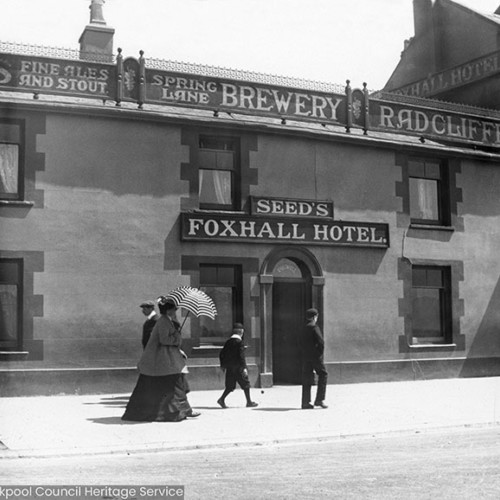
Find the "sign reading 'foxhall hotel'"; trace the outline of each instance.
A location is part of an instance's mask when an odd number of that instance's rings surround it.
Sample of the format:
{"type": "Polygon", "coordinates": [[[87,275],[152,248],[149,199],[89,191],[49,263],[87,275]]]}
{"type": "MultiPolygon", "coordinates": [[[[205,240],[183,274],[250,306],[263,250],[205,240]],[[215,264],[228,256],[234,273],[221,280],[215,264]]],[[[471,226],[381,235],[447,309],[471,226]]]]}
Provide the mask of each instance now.
{"type": "Polygon", "coordinates": [[[253,198],[251,204],[251,214],[220,213],[198,212],[181,214],[181,236],[184,241],[222,241],[248,243],[275,243],[354,246],[384,248],[389,246],[388,224],[382,223],[333,221],[333,203],[324,202],[270,198],[253,198]]]}

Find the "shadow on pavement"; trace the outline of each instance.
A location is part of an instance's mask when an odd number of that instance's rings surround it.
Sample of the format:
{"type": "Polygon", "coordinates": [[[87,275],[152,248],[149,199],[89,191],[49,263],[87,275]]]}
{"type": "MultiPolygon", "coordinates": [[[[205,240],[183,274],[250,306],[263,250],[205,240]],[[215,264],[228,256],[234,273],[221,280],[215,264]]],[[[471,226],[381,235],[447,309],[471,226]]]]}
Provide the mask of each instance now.
{"type": "Polygon", "coordinates": [[[119,424],[128,425],[143,424],[147,424],[152,422],[148,422],[144,421],[145,422],[137,421],[127,421],[120,419],[122,418],[118,416],[114,416],[112,417],[108,417],[88,418],[87,420],[94,423],[99,424],[104,424],[108,425],[110,424],[114,425],[119,424]]]}
{"type": "Polygon", "coordinates": [[[296,408],[294,407],[290,408],[276,407],[265,407],[261,408],[254,408],[253,411],[272,411],[277,412],[292,411],[301,410],[300,408],[296,408]]]}
{"type": "Polygon", "coordinates": [[[89,402],[83,404],[87,405],[103,405],[111,407],[121,406],[125,407],[129,400],[129,396],[118,396],[114,397],[104,397],[99,400],[101,401],[93,402],[89,402]]]}
{"type": "Polygon", "coordinates": [[[292,407],[264,407],[248,408],[245,406],[229,406],[226,408],[222,408],[219,406],[200,406],[197,405],[193,406],[196,410],[215,410],[222,411],[235,410],[258,411],[269,411],[280,412],[289,411],[300,410],[300,408],[292,407]]]}

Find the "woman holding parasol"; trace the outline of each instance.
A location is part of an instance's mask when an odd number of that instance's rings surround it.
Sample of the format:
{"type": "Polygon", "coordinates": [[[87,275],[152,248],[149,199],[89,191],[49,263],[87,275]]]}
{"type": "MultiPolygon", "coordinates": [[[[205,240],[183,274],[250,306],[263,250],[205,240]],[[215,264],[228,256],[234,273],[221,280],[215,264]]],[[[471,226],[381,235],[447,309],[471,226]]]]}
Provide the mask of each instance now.
{"type": "Polygon", "coordinates": [[[201,414],[193,411],[187,399],[189,388],[184,374],[187,370],[186,357],[180,348],[181,340],[181,327],[176,318],[177,305],[172,300],[162,295],[158,300],[158,305],[160,316],[152,332],[149,340],[138,364],[139,377],[122,419],[136,421],[180,421],[188,417],[196,417],[201,414]]]}

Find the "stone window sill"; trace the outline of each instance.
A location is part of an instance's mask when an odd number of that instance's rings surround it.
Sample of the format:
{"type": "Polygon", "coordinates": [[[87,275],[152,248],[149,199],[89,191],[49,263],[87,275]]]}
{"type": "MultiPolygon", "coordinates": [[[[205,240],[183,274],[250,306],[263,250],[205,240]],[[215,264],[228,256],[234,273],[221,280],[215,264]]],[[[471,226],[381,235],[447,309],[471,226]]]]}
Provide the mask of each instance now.
{"type": "Polygon", "coordinates": [[[0,351],[0,361],[21,361],[27,359],[29,352],[27,351],[0,351]]]}
{"type": "Polygon", "coordinates": [[[413,344],[409,346],[411,351],[412,350],[416,351],[420,350],[437,351],[443,350],[441,351],[447,351],[454,350],[458,347],[455,343],[445,344],[433,344],[429,343],[427,344],[421,343],[423,344],[413,344]]]}
{"type": "Polygon", "coordinates": [[[17,207],[15,206],[24,207],[30,207],[34,206],[34,201],[14,200],[0,199],[0,206],[8,206],[17,207]]]}
{"type": "Polygon", "coordinates": [[[455,230],[454,226],[445,226],[439,225],[425,224],[411,223],[409,227],[414,230],[428,230],[443,231],[454,232],[455,230]]]}

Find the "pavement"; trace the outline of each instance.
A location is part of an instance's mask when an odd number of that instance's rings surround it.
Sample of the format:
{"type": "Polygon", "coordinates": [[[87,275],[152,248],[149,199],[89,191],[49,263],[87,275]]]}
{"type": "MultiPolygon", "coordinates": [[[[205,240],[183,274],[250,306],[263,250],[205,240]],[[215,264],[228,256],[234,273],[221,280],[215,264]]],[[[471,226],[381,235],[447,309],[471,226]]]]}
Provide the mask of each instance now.
{"type": "Polygon", "coordinates": [[[127,422],[120,420],[130,394],[70,395],[1,398],[0,403],[0,459],[27,457],[44,457],[179,450],[322,440],[403,432],[421,432],[443,428],[500,425],[500,377],[487,378],[449,379],[339,385],[329,385],[327,389],[328,409],[300,410],[301,386],[277,386],[267,389],[252,388],[252,398],[260,404],[255,408],[246,408],[243,392],[238,387],[226,400],[229,408],[221,409],[216,402],[222,391],[194,391],[189,394],[191,406],[202,413],[199,417],[175,423],[165,422],[127,422]]]}

